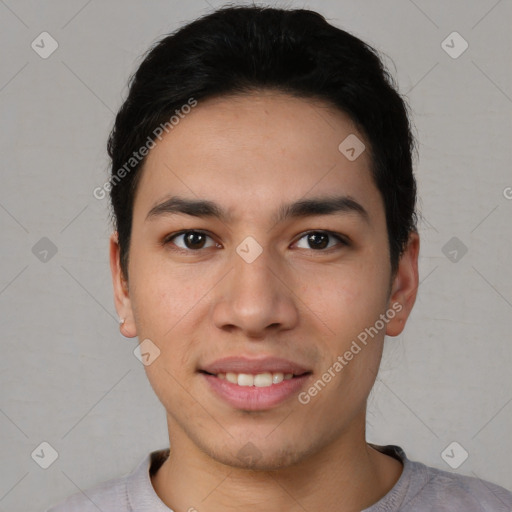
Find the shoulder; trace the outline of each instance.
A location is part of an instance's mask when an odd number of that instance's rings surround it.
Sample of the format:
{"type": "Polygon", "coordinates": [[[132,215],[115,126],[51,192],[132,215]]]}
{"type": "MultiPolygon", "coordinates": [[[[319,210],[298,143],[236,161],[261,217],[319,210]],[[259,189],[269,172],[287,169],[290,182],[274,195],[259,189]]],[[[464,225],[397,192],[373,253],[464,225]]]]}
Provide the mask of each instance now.
{"type": "Polygon", "coordinates": [[[154,451],[146,455],[132,472],[99,484],[87,490],[75,493],[59,504],[44,512],[129,512],[144,510],[152,510],[153,512],[169,510],[158,498],[151,484],[151,473],[157,470],[169,454],[169,449],[163,449],[154,451]]]}
{"type": "Polygon", "coordinates": [[[124,476],[106,481],[86,490],[75,493],[62,502],[46,510],[45,512],[98,512],[99,509],[103,512],[124,512],[130,510],[127,500],[126,491],[126,484],[127,476],[124,476]]]}
{"type": "Polygon", "coordinates": [[[126,478],[117,478],[102,483],[85,491],[80,491],[70,496],[65,500],[59,504],[47,510],[46,512],[98,512],[99,509],[103,512],[124,512],[130,510],[127,506],[128,505],[125,498],[126,478]]]}
{"type": "Polygon", "coordinates": [[[134,500],[145,501],[152,490],[148,471],[152,465],[156,466],[164,460],[166,453],[165,449],[149,453],[144,457],[132,472],[113,479],[108,480],[86,490],[81,490],[73,494],[62,502],[46,510],[45,512],[130,512],[141,508],[140,502],[134,504],[134,500]]]}
{"type": "Polygon", "coordinates": [[[404,464],[404,469],[400,478],[391,491],[380,501],[367,511],[372,512],[396,511],[405,512],[508,512],[512,511],[512,493],[504,488],[480,478],[458,474],[428,466],[420,462],[409,460],[400,446],[392,445],[377,448],[381,451],[400,460],[404,464]]]}
{"type": "Polygon", "coordinates": [[[409,461],[411,468],[411,488],[416,487],[416,492],[408,496],[409,499],[404,502],[404,511],[420,511],[453,512],[457,511],[472,512],[496,512],[512,510],[512,493],[504,488],[490,482],[474,477],[457,474],[427,466],[421,463],[409,461]]]}

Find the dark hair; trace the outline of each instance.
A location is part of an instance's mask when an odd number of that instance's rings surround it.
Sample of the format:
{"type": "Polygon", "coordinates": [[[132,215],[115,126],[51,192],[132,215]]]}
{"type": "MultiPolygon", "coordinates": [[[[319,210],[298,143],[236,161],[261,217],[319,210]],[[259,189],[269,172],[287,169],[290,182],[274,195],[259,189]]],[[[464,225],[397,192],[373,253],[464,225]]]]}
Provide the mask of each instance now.
{"type": "Polygon", "coordinates": [[[122,270],[128,278],[128,259],[134,198],[144,159],[132,161],[134,152],[155,139],[155,128],[169,122],[171,116],[190,101],[267,89],[273,89],[303,98],[319,99],[330,104],[349,115],[368,142],[373,165],[372,172],[374,181],[383,198],[385,209],[392,272],[395,272],[411,231],[416,230],[416,184],[412,169],[412,156],[414,144],[405,103],[375,50],[354,36],[329,24],[319,13],[304,9],[290,10],[253,6],[229,6],[217,10],[188,24],[156,43],[147,53],[139,68],[130,79],[128,96],[118,113],[108,141],[108,152],[112,162],[110,190],[114,224],[118,232],[122,270]],[[126,167],[128,160],[133,164],[131,169],[126,167]]]}

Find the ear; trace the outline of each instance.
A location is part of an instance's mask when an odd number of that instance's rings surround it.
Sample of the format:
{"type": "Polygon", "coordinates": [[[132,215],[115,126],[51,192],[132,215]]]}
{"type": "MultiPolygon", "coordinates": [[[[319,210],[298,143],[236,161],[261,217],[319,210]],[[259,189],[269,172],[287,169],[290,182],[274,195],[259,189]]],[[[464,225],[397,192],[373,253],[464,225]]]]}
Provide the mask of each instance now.
{"type": "Polygon", "coordinates": [[[131,302],[129,295],[128,282],[121,269],[120,260],[120,250],[118,240],[118,234],[116,230],[110,237],[110,265],[112,277],[114,294],[114,298],[116,310],[120,318],[125,320],[120,326],[120,331],[125,337],[132,338],[137,335],[133,312],[131,302]]]}
{"type": "Polygon", "coordinates": [[[388,307],[396,311],[396,315],[387,323],[386,335],[391,336],[397,336],[403,331],[408,317],[412,309],[415,302],[419,283],[418,272],[418,259],[420,242],[418,233],[414,231],[410,233],[408,243],[400,259],[398,268],[393,280],[388,307]]]}

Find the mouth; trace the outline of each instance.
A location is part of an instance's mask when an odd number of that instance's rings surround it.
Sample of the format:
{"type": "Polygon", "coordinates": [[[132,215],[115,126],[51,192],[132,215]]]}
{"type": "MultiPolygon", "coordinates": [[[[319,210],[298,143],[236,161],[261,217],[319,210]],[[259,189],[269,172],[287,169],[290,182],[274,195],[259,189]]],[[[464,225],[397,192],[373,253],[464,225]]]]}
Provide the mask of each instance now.
{"type": "Polygon", "coordinates": [[[241,387],[253,387],[264,388],[278,385],[283,382],[311,374],[311,372],[302,372],[298,374],[293,373],[275,372],[247,373],[222,372],[216,373],[211,373],[201,369],[199,372],[241,387]]]}
{"type": "Polygon", "coordinates": [[[269,355],[256,357],[245,355],[225,357],[201,366],[197,370],[213,399],[219,399],[224,403],[238,410],[251,411],[261,411],[275,408],[299,393],[307,384],[311,378],[313,373],[310,369],[294,361],[269,355]]]}
{"type": "Polygon", "coordinates": [[[292,373],[276,372],[243,373],[225,372],[213,373],[201,369],[197,374],[202,377],[208,393],[212,396],[212,400],[218,400],[236,410],[252,412],[257,411],[269,411],[278,407],[286,402],[297,398],[298,394],[306,388],[313,374],[309,371],[296,374],[292,373]]]}

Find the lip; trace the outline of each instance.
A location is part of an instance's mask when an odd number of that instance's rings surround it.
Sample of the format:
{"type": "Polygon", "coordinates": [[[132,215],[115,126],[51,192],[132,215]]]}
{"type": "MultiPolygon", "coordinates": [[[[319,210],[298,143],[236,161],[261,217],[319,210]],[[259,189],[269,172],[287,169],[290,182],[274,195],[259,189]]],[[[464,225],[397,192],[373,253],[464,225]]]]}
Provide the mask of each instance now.
{"type": "Polygon", "coordinates": [[[214,394],[233,407],[240,410],[253,411],[259,411],[273,408],[279,405],[289,398],[298,394],[301,389],[305,387],[312,374],[308,372],[288,380],[284,380],[278,384],[273,384],[267,387],[245,386],[240,386],[219,378],[215,375],[201,372],[200,375],[205,380],[207,385],[214,394]]]}
{"type": "Polygon", "coordinates": [[[282,358],[272,357],[255,358],[230,356],[219,359],[213,362],[200,367],[199,370],[210,374],[229,373],[240,373],[255,374],[267,372],[272,373],[282,372],[283,374],[292,373],[297,376],[310,372],[310,370],[299,364],[282,358]]]}

